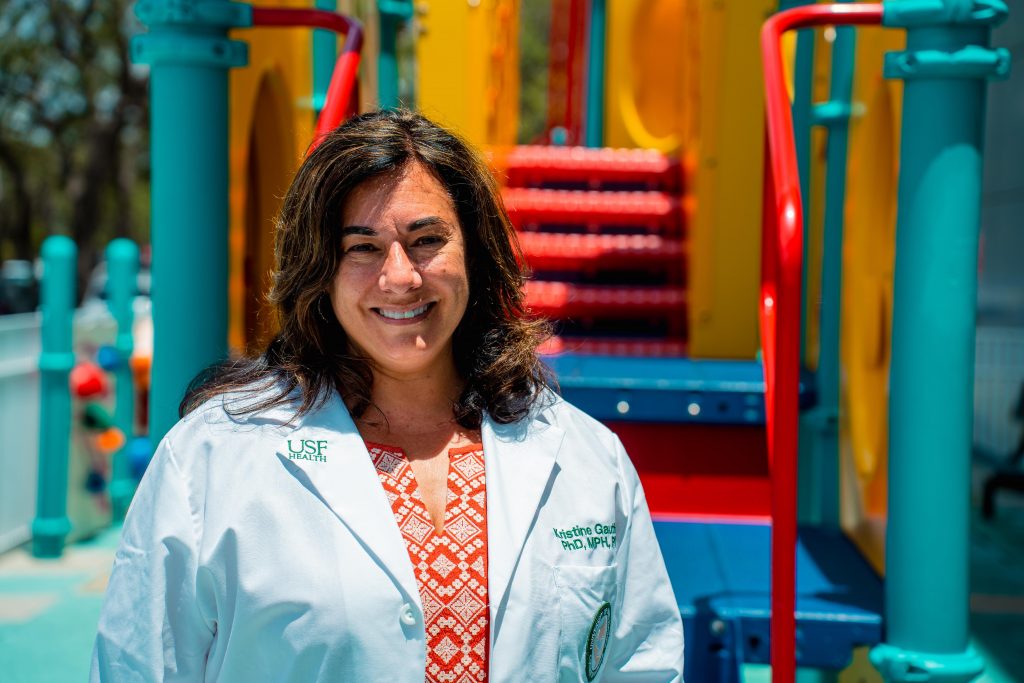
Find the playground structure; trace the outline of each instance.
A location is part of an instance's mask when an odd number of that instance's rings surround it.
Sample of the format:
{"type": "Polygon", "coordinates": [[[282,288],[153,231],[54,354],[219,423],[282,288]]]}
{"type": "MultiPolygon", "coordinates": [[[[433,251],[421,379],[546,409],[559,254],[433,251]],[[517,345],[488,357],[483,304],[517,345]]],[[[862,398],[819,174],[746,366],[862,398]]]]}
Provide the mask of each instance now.
{"type": "Polygon", "coordinates": [[[349,3],[302,12],[303,4],[147,1],[137,11],[151,31],[135,40],[134,57],[152,66],[153,256],[155,336],[150,432],[156,440],[173,424],[183,387],[197,371],[234,349],[257,349],[274,330],[262,298],[272,258],[272,221],[289,178],[316,135],[354,109],[398,105],[397,35],[412,34],[416,107],[487,148],[534,274],[526,289],[531,308],[557,321],[559,333],[544,350],[567,397],[618,431],[641,473],[686,624],[688,680],[738,681],[740,663],[772,661],[774,680],[793,680],[795,665],[839,671],[857,646],[872,646],[872,662],[887,680],[970,680],[984,664],[967,649],[966,540],[970,377],[984,81],[1007,72],[1006,52],[988,47],[988,29],[1006,15],[1000,1],[917,0],[879,4],[812,5],[773,15],[775,3],[563,1],[553,5],[548,139],[585,143],[588,147],[516,146],[518,3],[508,0],[434,4],[417,12],[406,2],[349,3]],[[340,57],[331,37],[296,26],[331,26],[346,34],[340,57]],[[359,22],[328,18],[335,8],[362,21],[368,36],[358,61],[359,22]],[[789,32],[808,26],[828,26],[831,35],[789,32]],[[854,31],[850,23],[890,27],[854,31]]]}

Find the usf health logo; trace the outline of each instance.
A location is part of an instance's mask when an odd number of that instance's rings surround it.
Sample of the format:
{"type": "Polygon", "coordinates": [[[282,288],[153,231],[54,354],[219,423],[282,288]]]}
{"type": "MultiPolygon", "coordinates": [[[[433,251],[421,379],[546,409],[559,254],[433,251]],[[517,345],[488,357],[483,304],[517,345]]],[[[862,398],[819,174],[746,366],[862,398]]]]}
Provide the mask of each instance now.
{"type": "Polygon", "coordinates": [[[324,463],[327,461],[326,450],[329,441],[323,440],[299,439],[289,439],[287,442],[288,455],[291,460],[305,460],[324,463]]]}

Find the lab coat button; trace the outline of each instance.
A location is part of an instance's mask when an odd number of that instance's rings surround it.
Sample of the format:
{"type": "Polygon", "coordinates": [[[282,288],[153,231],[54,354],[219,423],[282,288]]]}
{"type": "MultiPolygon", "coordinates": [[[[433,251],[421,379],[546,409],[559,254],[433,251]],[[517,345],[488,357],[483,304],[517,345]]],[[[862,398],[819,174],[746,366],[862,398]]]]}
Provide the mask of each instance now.
{"type": "Polygon", "coordinates": [[[411,626],[417,623],[416,616],[410,603],[404,603],[400,610],[400,620],[404,625],[411,626]]]}

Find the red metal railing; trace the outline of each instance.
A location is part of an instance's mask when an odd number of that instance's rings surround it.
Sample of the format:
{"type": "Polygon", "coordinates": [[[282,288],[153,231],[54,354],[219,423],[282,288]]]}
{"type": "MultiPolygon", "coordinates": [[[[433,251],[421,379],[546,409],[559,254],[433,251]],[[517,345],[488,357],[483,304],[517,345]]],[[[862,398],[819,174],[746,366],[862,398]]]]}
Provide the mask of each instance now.
{"type": "Polygon", "coordinates": [[[329,11],[309,9],[269,8],[253,7],[253,26],[306,27],[322,28],[345,34],[345,40],[337,60],[327,92],[324,106],[318,118],[313,142],[310,147],[310,153],[318,145],[322,138],[354,111],[353,100],[363,38],[362,24],[355,19],[329,11]]]}
{"type": "Polygon", "coordinates": [[[789,30],[826,25],[881,25],[883,4],[836,4],[803,6],[776,14],[766,22],[760,34],[766,93],[767,145],[765,165],[761,304],[760,317],[766,387],[766,414],[769,461],[772,481],[771,582],[772,608],[771,639],[772,681],[793,681],[795,676],[795,573],[797,526],[797,448],[803,223],[800,187],[789,98],[785,81],[780,37],[789,30]]]}

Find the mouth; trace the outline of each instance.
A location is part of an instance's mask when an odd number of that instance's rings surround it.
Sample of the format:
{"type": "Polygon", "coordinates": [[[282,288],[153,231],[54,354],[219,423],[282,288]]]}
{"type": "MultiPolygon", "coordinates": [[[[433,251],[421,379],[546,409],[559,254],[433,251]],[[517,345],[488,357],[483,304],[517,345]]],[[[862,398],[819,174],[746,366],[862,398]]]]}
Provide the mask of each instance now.
{"type": "Polygon", "coordinates": [[[429,302],[415,308],[403,311],[393,310],[387,310],[380,308],[371,308],[377,315],[386,320],[401,323],[415,322],[424,318],[437,302],[429,302]]]}

